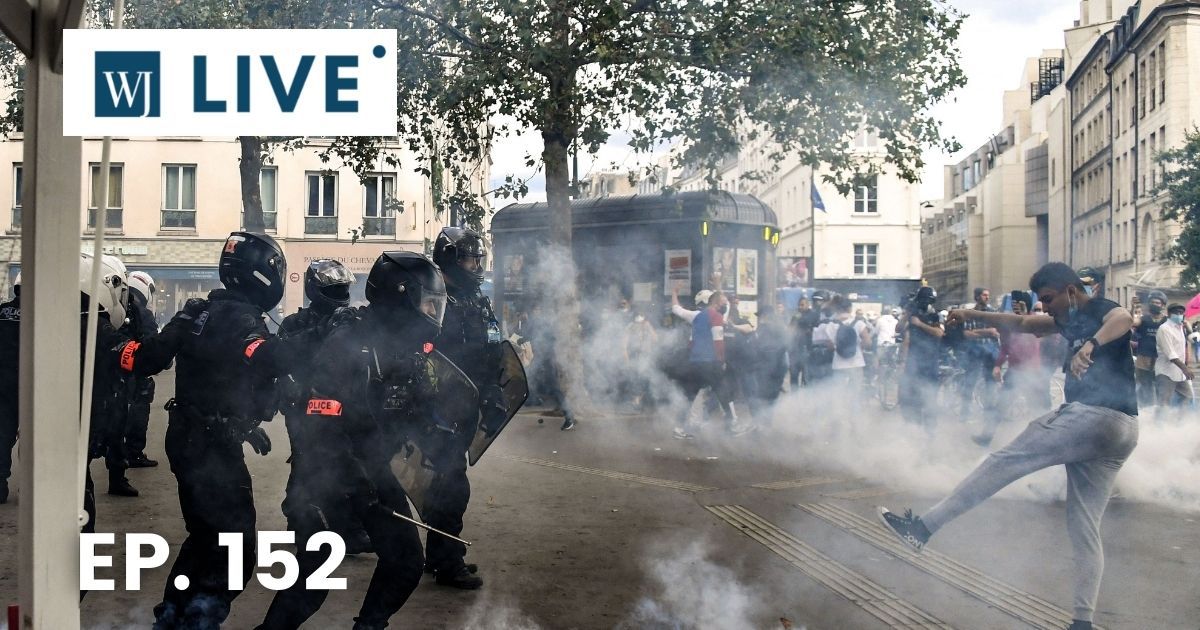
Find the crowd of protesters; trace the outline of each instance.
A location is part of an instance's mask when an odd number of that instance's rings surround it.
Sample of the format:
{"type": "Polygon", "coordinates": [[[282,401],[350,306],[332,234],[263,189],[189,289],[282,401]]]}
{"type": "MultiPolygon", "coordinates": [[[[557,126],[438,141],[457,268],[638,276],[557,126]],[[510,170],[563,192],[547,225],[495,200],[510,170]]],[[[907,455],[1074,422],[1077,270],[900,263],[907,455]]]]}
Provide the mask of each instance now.
{"type": "MultiPolygon", "coordinates": [[[[896,305],[858,304],[846,296],[823,290],[810,291],[791,311],[781,302],[749,314],[735,295],[705,288],[684,302],[673,292],[669,314],[644,312],[626,299],[589,309],[581,328],[589,399],[632,413],[649,413],[667,408],[671,389],[682,393],[685,404],[673,411],[674,437],[692,440],[706,418],[720,418],[729,435],[741,436],[770,422],[772,405],[785,393],[807,388],[830,393],[828,410],[845,416],[872,411],[885,377],[898,381],[897,401],[904,418],[932,432],[941,420],[970,421],[979,428],[973,441],[987,447],[1001,424],[1034,418],[1062,402],[1062,385],[1055,386],[1055,373],[1061,372],[1067,350],[1061,338],[1000,329],[982,323],[985,317],[947,326],[947,313],[956,307],[982,312],[1006,312],[1025,317],[1049,317],[1032,293],[1018,288],[994,300],[988,287],[975,288],[971,305],[940,304],[934,287],[923,286],[896,305]]],[[[1179,412],[1194,400],[1190,366],[1200,350],[1200,321],[1194,327],[1183,321],[1184,306],[1168,303],[1164,294],[1152,292],[1143,315],[1138,304],[1132,310],[1135,320],[1130,351],[1134,355],[1139,402],[1143,407],[1160,406],[1179,412]]],[[[552,352],[533,350],[550,348],[553,325],[536,309],[517,323],[515,338],[530,368],[534,402],[548,405],[564,416],[562,429],[574,429],[576,419],[558,385],[552,352]]]]}

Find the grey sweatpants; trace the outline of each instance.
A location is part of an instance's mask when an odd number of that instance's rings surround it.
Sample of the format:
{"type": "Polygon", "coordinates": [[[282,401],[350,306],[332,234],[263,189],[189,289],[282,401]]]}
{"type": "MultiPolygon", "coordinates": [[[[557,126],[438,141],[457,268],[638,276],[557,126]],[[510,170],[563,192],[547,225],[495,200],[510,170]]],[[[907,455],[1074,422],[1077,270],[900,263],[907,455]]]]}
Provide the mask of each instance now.
{"type": "Polygon", "coordinates": [[[1100,531],[1100,522],[1109,500],[1116,475],[1136,445],[1138,434],[1137,419],[1115,410],[1078,403],[1069,403],[1031,422],[1025,430],[1007,446],[991,454],[946,498],[920,517],[930,532],[934,532],[1016,480],[1039,470],[1056,465],[1065,465],[1068,479],[1067,527],[1074,554],[1074,618],[1091,622],[1099,590],[1104,562],[1100,531]]]}

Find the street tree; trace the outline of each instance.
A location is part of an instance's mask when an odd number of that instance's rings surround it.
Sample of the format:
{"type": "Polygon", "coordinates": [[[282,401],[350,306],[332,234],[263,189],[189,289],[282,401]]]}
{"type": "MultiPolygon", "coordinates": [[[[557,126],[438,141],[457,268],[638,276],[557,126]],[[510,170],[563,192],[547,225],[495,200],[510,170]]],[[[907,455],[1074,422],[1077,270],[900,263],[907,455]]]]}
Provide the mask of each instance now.
{"type": "MultiPolygon", "coordinates": [[[[401,49],[414,52],[411,107],[440,123],[451,147],[487,147],[478,137],[480,123],[502,117],[541,134],[542,149],[526,163],[544,168],[551,217],[550,244],[562,266],[560,288],[546,296],[555,315],[556,356],[561,382],[569,397],[580,376],[577,342],[579,310],[570,255],[572,222],[568,165],[569,148],[575,143],[595,153],[616,128],[630,133],[633,150],[647,152],[680,142],[679,160],[701,166],[714,184],[717,163],[747,142],[768,138],[772,159],[789,154],[808,166],[828,166],[830,181],[846,192],[858,172],[881,168],[877,163],[856,162],[850,140],[864,126],[876,132],[886,150],[885,164],[910,181],[918,176],[925,147],[957,148],[952,141],[942,137],[929,109],[964,83],[955,47],[962,19],[944,0],[602,0],[379,0],[378,24],[399,29],[401,49]]],[[[507,130],[491,127],[488,139],[507,130]]]]}
{"type": "Polygon", "coordinates": [[[1200,290],[1200,128],[1193,128],[1185,132],[1185,140],[1181,146],[1158,154],[1155,159],[1165,168],[1161,183],[1154,193],[1163,195],[1161,218],[1166,221],[1178,221],[1182,229],[1178,239],[1164,251],[1164,259],[1183,265],[1180,282],[1183,287],[1193,291],[1200,290]]]}

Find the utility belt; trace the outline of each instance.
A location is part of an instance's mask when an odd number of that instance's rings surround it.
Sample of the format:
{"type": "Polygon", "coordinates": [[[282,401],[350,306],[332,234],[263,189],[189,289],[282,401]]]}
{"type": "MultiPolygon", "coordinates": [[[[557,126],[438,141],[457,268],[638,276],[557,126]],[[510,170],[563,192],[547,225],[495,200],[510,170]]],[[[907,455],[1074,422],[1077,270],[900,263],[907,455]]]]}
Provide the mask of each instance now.
{"type": "Polygon", "coordinates": [[[220,412],[212,413],[206,413],[198,407],[190,403],[171,398],[164,406],[167,411],[177,414],[185,420],[189,426],[199,428],[215,439],[240,444],[245,441],[250,432],[257,428],[260,423],[236,416],[220,412]]]}

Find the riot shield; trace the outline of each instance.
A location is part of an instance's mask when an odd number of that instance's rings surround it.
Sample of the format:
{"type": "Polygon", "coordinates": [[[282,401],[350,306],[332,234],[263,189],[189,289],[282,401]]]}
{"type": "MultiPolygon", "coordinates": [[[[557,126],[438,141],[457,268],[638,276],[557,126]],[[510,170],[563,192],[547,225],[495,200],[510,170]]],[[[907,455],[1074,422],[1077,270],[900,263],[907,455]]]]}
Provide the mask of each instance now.
{"type": "MultiPolygon", "coordinates": [[[[428,387],[425,391],[433,397],[421,406],[419,412],[426,417],[420,418],[391,459],[390,468],[419,514],[424,512],[425,500],[437,476],[437,457],[448,456],[446,446],[458,441],[448,438],[456,434],[469,434],[475,431],[478,423],[478,391],[468,377],[446,357],[435,351],[425,356],[425,375],[428,387]]],[[[385,398],[385,408],[389,405],[385,398]]]]}
{"type": "Polygon", "coordinates": [[[474,466],[527,400],[529,393],[527,379],[523,365],[513,345],[507,340],[499,344],[501,374],[500,383],[507,408],[507,412],[503,421],[499,426],[485,426],[481,420],[468,450],[469,463],[474,466]]]}

